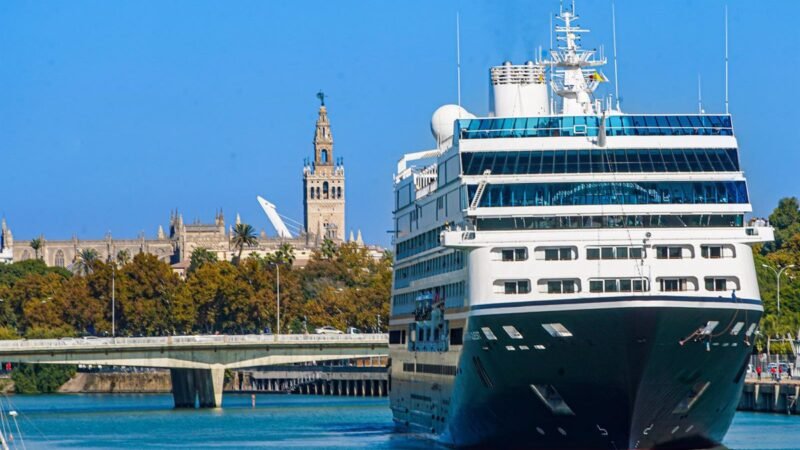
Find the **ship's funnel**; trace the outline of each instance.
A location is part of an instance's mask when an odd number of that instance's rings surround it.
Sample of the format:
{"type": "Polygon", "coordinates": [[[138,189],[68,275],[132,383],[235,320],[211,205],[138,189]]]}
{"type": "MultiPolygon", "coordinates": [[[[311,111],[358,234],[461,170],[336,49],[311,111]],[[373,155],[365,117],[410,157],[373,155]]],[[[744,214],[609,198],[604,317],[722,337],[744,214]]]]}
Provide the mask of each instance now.
{"type": "Polygon", "coordinates": [[[492,67],[490,73],[492,87],[490,105],[490,114],[496,117],[522,117],[545,116],[550,114],[548,95],[548,88],[546,83],[544,66],[530,61],[523,65],[515,65],[507,61],[503,65],[492,67]]]}

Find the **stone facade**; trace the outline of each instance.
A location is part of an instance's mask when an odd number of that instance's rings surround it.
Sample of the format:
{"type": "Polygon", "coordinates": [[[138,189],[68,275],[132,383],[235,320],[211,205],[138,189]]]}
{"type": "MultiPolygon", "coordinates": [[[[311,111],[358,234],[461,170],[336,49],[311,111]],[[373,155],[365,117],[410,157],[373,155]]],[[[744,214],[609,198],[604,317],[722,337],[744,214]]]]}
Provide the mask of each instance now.
{"type": "Polygon", "coordinates": [[[326,237],[341,242],[345,240],[345,176],[344,167],[341,159],[335,161],[333,150],[333,139],[324,99],[319,111],[314,140],[314,158],[312,162],[306,164],[303,170],[304,210],[304,226],[306,231],[317,239],[326,237]]]}
{"type": "MultiPolygon", "coordinates": [[[[225,221],[222,212],[216,213],[214,222],[209,224],[197,222],[185,224],[181,213],[173,212],[170,217],[169,235],[165,235],[160,226],[155,239],[148,239],[143,234],[135,239],[115,239],[109,233],[103,240],[82,240],[75,237],[69,240],[48,240],[42,236],[42,245],[37,255],[49,266],[71,268],[81,250],[94,249],[102,261],[120,260],[120,252],[126,252],[130,259],[137,253],[147,253],[155,255],[161,260],[171,264],[176,271],[182,274],[188,267],[192,252],[198,248],[203,248],[216,254],[218,260],[231,260],[238,252],[231,243],[232,230],[226,231],[225,221]]],[[[309,260],[315,244],[304,234],[300,237],[291,239],[269,238],[262,233],[257,245],[244,250],[243,255],[254,253],[262,257],[275,252],[285,243],[292,245],[295,250],[295,264],[303,266],[309,260]]],[[[3,237],[8,235],[9,253],[15,261],[33,259],[36,255],[30,241],[12,241],[10,229],[4,227],[3,237]]]]}
{"type": "MultiPolygon", "coordinates": [[[[304,165],[303,174],[304,230],[295,238],[269,238],[262,232],[257,245],[243,251],[244,256],[254,253],[262,257],[277,251],[282,244],[289,243],[295,250],[295,265],[303,266],[310,258],[312,251],[319,246],[325,237],[340,243],[345,241],[345,175],[342,160],[334,162],[332,134],[323,95],[319,93],[321,104],[317,121],[314,140],[314,159],[304,165]]],[[[231,243],[232,227],[226,230],[225,220],[222,212],[217,212],[212,223],[185,223],[181,214],[175,211],[170,214],[168,235],[160,225],[155,239],[146,238],[143,234],[134,239],[115,239],[109,234],[102,239],[92,240],[82,240],[74,236],[69,240],[48,240],[41,236],[42,244],[37,256],[50,266],[71,268],[81,251],[85,249],[94,249],[102,261],[119,260],[122,252],[131,258],[138,253],[149,253],[170,264],[177,273],[184,274],[188,267],[192,252],[201,247],[216,254],[218,260],[231,260],[238,252],[231,243]]],[[[0,236],[0,263],[33,259],[37,253],[31,246],[31,241],[14,241],[11,231],[3,218],[0,236]]],[[[369,246],[370,253],[376,258],[381,258],[383,248],[369,246]]],[[[350,231],[350,240],[363,245],[360,229],[356,239],[350,231]]],[[[237,214],[236,223],[240,222],[237,214]]]]}

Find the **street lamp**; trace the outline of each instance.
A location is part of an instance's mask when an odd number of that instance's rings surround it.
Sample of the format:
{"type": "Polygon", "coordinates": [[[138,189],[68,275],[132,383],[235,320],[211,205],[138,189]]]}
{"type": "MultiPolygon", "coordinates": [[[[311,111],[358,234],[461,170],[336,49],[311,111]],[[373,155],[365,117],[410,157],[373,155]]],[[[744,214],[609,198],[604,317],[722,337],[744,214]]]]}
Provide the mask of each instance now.
{"type": "Polygon", "coordinates": [[[276,334],[280,336],[280,267],[281,263],[276,261],[269,264],[276,266],[276,295],[277,299],[276,330],[276,334]]]}
{"type": "Polygon", "coordinates": [[[112,338],[115,338],[115,280],[116,264],[112,264],[112,286],[111,288],[112,290],[111,296],[112,310],[112,338]]]}
{"type": "Polygon", "coordinates": [[[776,298],[777,302],[777,312],[780,313],[780,278],[783,272],[796,266],[794,264],[790,265],[777,269],[767,264],[762,264],[762,267],[768,268],[774,272],[776,276],[776,280],[777,286],[776,290],[777,292],[776,298]]]}

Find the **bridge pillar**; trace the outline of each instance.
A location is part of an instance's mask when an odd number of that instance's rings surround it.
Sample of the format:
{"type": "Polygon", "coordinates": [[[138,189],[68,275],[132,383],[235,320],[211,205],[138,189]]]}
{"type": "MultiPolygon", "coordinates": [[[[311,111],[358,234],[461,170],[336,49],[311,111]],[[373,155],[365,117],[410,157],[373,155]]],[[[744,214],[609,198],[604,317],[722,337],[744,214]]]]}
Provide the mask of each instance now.
{"type": "Polygon", "coordinates": [[[196,401],[196,391],[194,385],[194,369],[170,369],[171,380],[172,384],[172,390],[175,408],[194,408],[196,401]]]}
{"type": "Polygon", "coordinates": [[[209,369],[196,369],[197,386],[201,408],[218,408],[222,406],[222,402],[225,366],[217,365],[209,369]]]}
{"type": "Polygon", "coordinates": [[[209,369],[170,369],[174,402],[176,408],[194,408],[199,397],[199,407],[204,408],[216,408],[222,406],[222,399],[224,376],[224,367],[220,366],[209,369]]]}

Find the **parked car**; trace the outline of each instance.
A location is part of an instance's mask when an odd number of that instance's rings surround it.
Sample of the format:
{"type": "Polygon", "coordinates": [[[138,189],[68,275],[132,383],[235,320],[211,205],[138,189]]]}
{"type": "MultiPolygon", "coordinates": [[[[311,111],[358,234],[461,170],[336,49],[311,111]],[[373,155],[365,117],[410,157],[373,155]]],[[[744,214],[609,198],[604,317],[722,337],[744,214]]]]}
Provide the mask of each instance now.
{"type": "Polygon", "coordinates": [[[344,334],[342,331],[335,328],[331,326],[324,326],[315,329],[315,333],[318,334],[344,334]]]}

